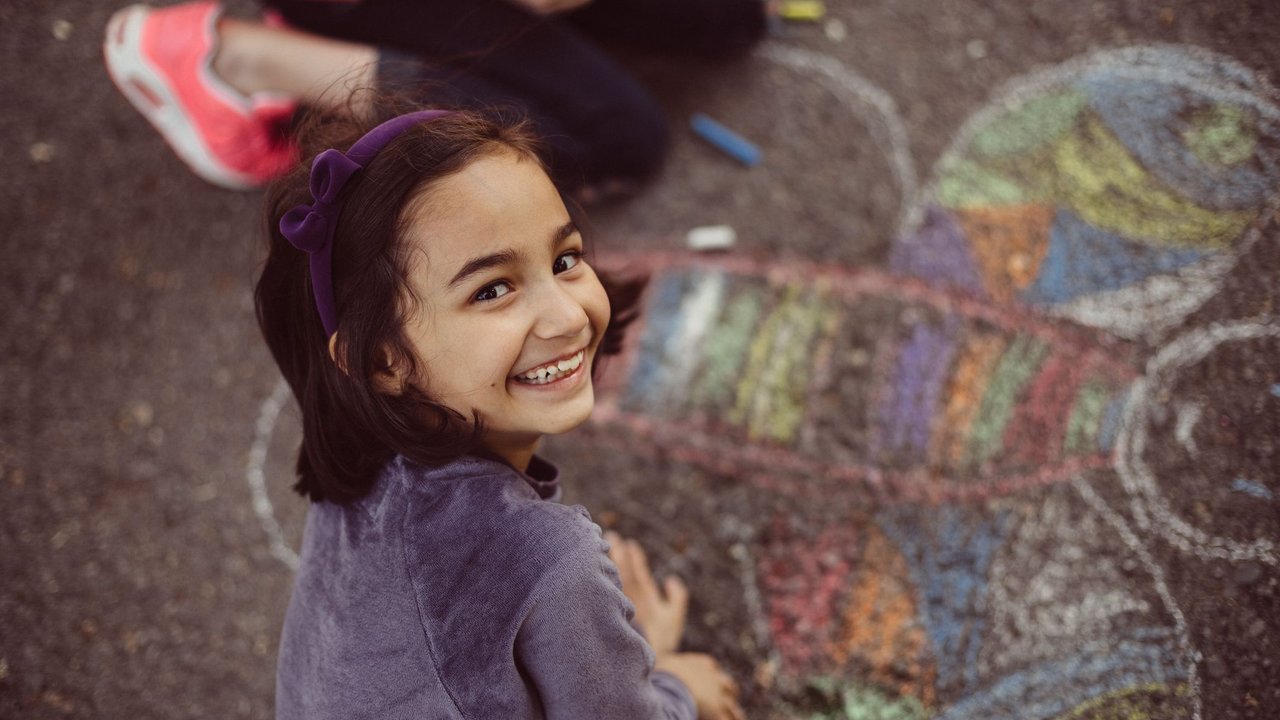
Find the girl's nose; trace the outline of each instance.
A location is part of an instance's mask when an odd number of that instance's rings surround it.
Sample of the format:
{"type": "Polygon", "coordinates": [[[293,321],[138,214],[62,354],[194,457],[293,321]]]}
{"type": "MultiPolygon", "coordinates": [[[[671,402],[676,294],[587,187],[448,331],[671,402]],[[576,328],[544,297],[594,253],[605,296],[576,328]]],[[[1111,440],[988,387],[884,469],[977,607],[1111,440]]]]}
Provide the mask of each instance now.
{"type": "Polygon", "coordinates": [[[550,283],[540,295],[533,331],[534,335],[543,339],[551,339],[563,337],[575,337],[581,334],[590,321],[582,304],[565,288],[558,283],[550,283]]]}

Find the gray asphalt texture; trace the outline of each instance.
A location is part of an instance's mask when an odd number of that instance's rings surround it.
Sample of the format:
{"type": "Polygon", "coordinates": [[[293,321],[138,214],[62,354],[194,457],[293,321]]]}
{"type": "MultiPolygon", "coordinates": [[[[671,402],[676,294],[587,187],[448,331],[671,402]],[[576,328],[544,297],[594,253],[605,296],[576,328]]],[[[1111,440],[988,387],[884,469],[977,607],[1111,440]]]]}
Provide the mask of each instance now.
{"type": "MultiPolygon", "coordinates": [[[[99,56],[102,30],[115,5],[80,1],[0,4],[0,129],[8,165],[0,184],[0,390],[0,718],[260,718],[272,716],[276,643],[293,575],[270,547],[245,476],[257,420],[279,377],[255,329],[250,289],[260,254],[259,195],[212,188],[190,174],[110,83],[99,56]]],[[[742,256],[885,267],[903,201],[877,128],[817,82],[759,57],[715,67],[666,58],[627,58],[668,110],[677,135],[667,172],[638,199],[595,213],[603,245],[643,250],[678,249],[688,228],[723,222],[737,227],[742,256]],[[706,111],[761,143],[766,163],[748,172],[690,135],[684,124],[691,111],[706,111]]],[[[923,181],[958,129],[1009,79],[1097,50],[1155,43],[1190,44],[1226,55],[1274,85],[1280,80],[1280,5],[1264,2],[861,0],[828,4],[844,30],[797,24],[773,42],[831,57],[892,97],[905,123],[913,173],[923,181]]],[[[758,632],[735,547],[767,553],[787,544],[767,528],[771,517],[792,517],[797,528],[834,526],[822,512],[869,524],[876,504],[831,507],[761,492],[735,478],[659,452],[631,452],[590,436],[587,440],[555,439],[547,451],[569,471],[569,499],[585,503],[601,522],[635,536],[653,551],[657,570],[686,574],[695,592],[688,645],[720,655],[744,687],[751,717],[841,717],[841,693],[822,664],[770,678],[768,632],[758,632]]],[[[1140,538],[1185,617],[1205,718],[1273,718],[1280,714],[1280,568],[1266,562],[1204,559],[1147,534],[1140,538]]],[[[1271,226],[1230,273],[1221,292],[1185,321],[1185,328],[1275,313],[1280,234],[1271,226]]],[[[286,543],[296,544],[305,506],[287,492],[291,432],[287,407],[271,441],[264,473],[286,543]]],[[[1188,382],[1233,389],[1280,373],[1276,342],[1224,353],[1188,382]]],[[[1225,474],[1239,458],[1276,489],[1275,445],[1265,441],[1221,456],[1225,474]]],[[[1280,539],[1280,518],[1273,501],[1269,512],[1240,519],[1253,535],[1280,539]]],[[[1104,544],[1097,561],[1133,575],[1132,545],[1109,557],[1104,544]]],[[[1185,717],[1185,703],[1172,710],[1138,699],[1139,717],[1185,717]]],[[[1099,479],[1101,502],[1124,508],[1124,491],[1099,479]]],[[[1030,551],[1052,559],[1056,543],[1043,537],[1030,551]]],[[[1280,432],[1272,404],[1264,432],[1280,432]]],[[[1174,499],[1194,516],[1197,498],[1174,499]]],[[[1057,503],[1049,491],[1027,503],[1057,503]]]]}

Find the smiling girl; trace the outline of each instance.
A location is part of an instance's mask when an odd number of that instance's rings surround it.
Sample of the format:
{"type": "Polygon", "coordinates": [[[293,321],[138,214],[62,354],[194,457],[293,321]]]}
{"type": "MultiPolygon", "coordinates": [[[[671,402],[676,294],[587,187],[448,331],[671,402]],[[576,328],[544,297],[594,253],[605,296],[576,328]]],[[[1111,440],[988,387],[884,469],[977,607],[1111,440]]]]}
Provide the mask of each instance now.
{"type": "Polygon", "coordinates": [[[278,718],[740,718],[736,686],[709,656],[677,653],[688,595],[676,579],[659,591],[637,544],[614,537],[606,540],[583,508],[560,505],[557,468],[535,454],[542,435],[568,431],[586,420],[594,403],[592,372],[600,356],[617,351],[639,287],[609,283],[586,262],[583,236],[544,169],[525,124],[467,112],[420,111],[362,127],[350,119],[313,126],[311,137],[328,149],[272,186],[267,201],[271,248],[255,292],[263,335],[302,409],[303,437],[296,489],[311,500],[298,573],[281,640],[277,685],[278,718]]]}

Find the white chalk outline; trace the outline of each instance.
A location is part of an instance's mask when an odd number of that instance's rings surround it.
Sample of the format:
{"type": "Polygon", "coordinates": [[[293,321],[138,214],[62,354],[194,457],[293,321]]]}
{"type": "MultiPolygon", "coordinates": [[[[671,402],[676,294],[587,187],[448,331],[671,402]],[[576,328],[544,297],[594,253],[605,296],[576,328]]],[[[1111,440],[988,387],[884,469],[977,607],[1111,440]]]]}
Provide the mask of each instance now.
{"type": "Polygon", "coordinates": [[[1172,617],[1178,634],[1179,645],[1187,661],[1187,681],[1191,689],[1192,707],[1192,720],[1202,720],[1202,703],[1200,682],[1197,665],[1202,656],[1193,645],[1185,617],[1166,584],[1163,569],[1154,559],[1146,547],[1119,514],[1112,510],[1082,475],[1072,482],[1073,487],[1090,506],[1109,523],[1129,548],[1137,555],[1152,579],[1156,592],[1172,617]]]}
{"type": "Polygon", "coordinates": [[[1077,643],[1086,641],[1081,629],[1092,629],[1096,638],[1099,624],[1111,629],[1116,618],[1127,613],[1150,614],[1153,604],[1114,584],[1116,579],[1092,575],[1083,594],[1062,603],[1062,594],[1055,589],[1048,594],[1035,591],[1042,583],[1071,584],[1076,591],[1082,580],[1080,571],[1068,573],[1064,582],[1054,571],[1058,567],[1082,562],[1077,558],[1061,554],[1063,536],[1083,537],[1093,542],[1103,519],[1089,508],[1071,522],[1064,521],[1073,508],[1067,506],[1069,496],[1064,493],[1049,493],[1033,513],[1021,514],[1021,523],[995,557],[988,574],[989,631],[996,647],[992,651],[984,641],[978,671],[986,676],[1001,675],[993,669],[1005,665],[1039,662],[1061,652],[1061,639],[1065,637],[1077,643]],[[1046,545],[1054,547],[1050,558],[1029,569],[1022,593],[1012,595],[1003,579],[1016,576],[1011,566],[1026,566],[1018,555],[1019,551],[1031,549],[1033,553],[1046,545]],[[1066,618],[1056,624],[1043,618],[1045,609],[1064,609],[1066,618]],[[1088,518],[1098,518],[1097,528],[1086,526],[1088,518]],[[1078,617],[1084,620],[1071,628],[1067,623],[1078,617]],[[1110,601],[1097,603],[1099,597],[1108,597],[1110,601]],[[1110,599],[1122,594],[1123,600],[1110,599]],[[1011,626],[1016,632],[1005,632],[1011,626]]]}
{"type": "Polygon", "coordinates": [[[1207,559],[1256,560],[1273,565],[1278,563],[1275,542],[1262,538],[1247,542],[1211,534],[1193,526],[1175,513],[1161,492],[1155,475],[1147,465],[1144,456],[1147,439],[1146,427],[1153,399],[1166,389],[1176,371],[1198,362],[1223,343],[1273,337],[1280,338],[1280,318],[1264,316],[1230,323],[1215,323],[1206,328],[1191,330],[1162,347],[1147,363],[1145,375],[1133,384],[1126,404],[1113,458],[1114,465],[1130,498],[1135,521],[1143,529],[1153,529],[1172,545],[1183,551],[1207,559]]]}
{"type": "Polygon", "coordinates": [[[756,561],[748,546],[749,538],[741,538],[730,546],[729,553],[738,566],[743,593],[752,632],[757,646],[766,651],[765,662],[776,671],[781,665],[781,659],[768,624],[768,618],[764,601],[759,590],[759,581],[755,569],[756,561]]]}
{"type": "Polygon", "coordinates": [[[1071,320],[1081,325],[1106,329],[1110,334],[1129,339],[1145,339],[1150,342],[1157,343],[1162,334],[1200,307],[1220,290],[1221,282],[1253,242],[1254,234],[1249,232],[1238,245],[1238,252],[1227,255],[1214,255],[1166,274],[1155,274],[1126,287],[1089,294],[1061,304],[1043,308],[1046,314],[1071,320]]]}
{"type": "MultiPolygon", "coordinates": [[[[1098,51],[1009,79],[993,93],[988,103],[967,118],[931,169],[929,181],[920,194],[920,204],[937,203],[942,169],[959,159],[978,133],[999,117],[1056,88],[1068,86],[1091,71],[1105,71],[1112,77],[1157,82],[1178,86],[1216,101],[1250,106],[1265,118],[1280,124],[1280,95],[1262,76],[1229,57],[1194,45],[1174,44],[1154,44],[1098,51]],[[1188,59],[1213,65],[1213,72],[1205,75],[1198,66],[1171,69],[1168,63],[1188,59]]],[[[1255,241],[1261,225],[1274,215],[1280,198],[1273,198],[1251,230],[1221,262],[1204,262],[1177,274],[1179,279],[1161,275],[1155,277],[1181,285],[1182,302],[1172,303],[1142,303],[1142,324],[1117,320],[1116,300],[1133,303],[1132,293],[1112,296],[1104,308],[1086,298],[1047,312],[1068,317],[1087,326],[1101,327],[1121,337],[1154,339],[1190,315],[1219,290],[1223,279],[1255,241]]],[[[911,223],[899,235],[898,242],[908,241],[924,216],[922,207],[913,210],[911,223]]]]}
{"type": "Polygon", "coordinates": [[[897,227],[896,233],[900,236],[909,228],[918,224],[923,211],[918,202],[918,184],[908,132],[893,97],[888,93],[831,56],[774,42],[766,42],[755,51],[758,56],[802,74],[809,73],[836,95],[845,99],[850,110],[863,119],[869,118],[864,107],[869,107],[876,112],[871,117],[880,123],[868,123],[874,139],[881,148],[888,148],[890,164],[900,191],[897,227]]]}
{"type": "Polygon", "coordinates": [[[274,429],[281,410],[292,396],[291,391],[286,381],[282,377],[277,382],[271,393],[260,406],[253,442],[250,449],[246,471],[246,480],[251,493],[253,510],[267,536],[271,554],[296,573],[299,566],[299,556],[285,541],[281,529],[275,517],[273,505],[268,494],[263,470],[274,429]]]}

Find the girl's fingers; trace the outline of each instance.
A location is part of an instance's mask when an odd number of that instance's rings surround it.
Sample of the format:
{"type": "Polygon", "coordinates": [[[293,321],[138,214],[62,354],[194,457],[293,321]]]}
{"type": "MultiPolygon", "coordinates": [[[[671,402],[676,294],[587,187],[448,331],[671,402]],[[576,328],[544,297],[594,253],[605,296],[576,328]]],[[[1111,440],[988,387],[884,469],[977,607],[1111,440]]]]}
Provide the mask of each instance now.
{"type": "Polygon", "coordinates": [[[639,588],[636,575],[636,570],[629,547],[631,542],[613,533],[612,537],[606,536],[610,543],[610,558],[618,569],[624,592],[629,598],[634,598],[639,588]]]}
{"type": "Polygon", "coordinates": [[[681,616],[683,616],[688,606],[689,594],[687,587],[679,577],[675,576],[669,576],[665,578],[663,585],[666,597],[669,603],[680,610],[681,616]]]}
{"type": "Polygon", "coordinates": [[[628,541],[630,552],[630,557],[638,588],[644,592],[654,596],[657,596],[657,588],[650,570],[647,557],[640,545],[634,541],[628,541]]]}
{"type": "Polygon", "coordinates": [[[721,672],[720,682],[722,691],[736,698],[738,695],[739,689],[736,683],[728,674],[721,672]]]}
{"type": "Polygon", "coordinates": [[[746,720],[743,712],[737,704],[732,702],[724,702],[715,710],[714,717],[718,720],[746,720]]]}
{"type": "Polygon", "coordinates": [[[608,554],[611,560],[617,565],[621,566],[619,561],[622,549],[622,538],[616,533],[612,531],[608,531],[604,533],[604,538],[609,545],[608,554]]]}

